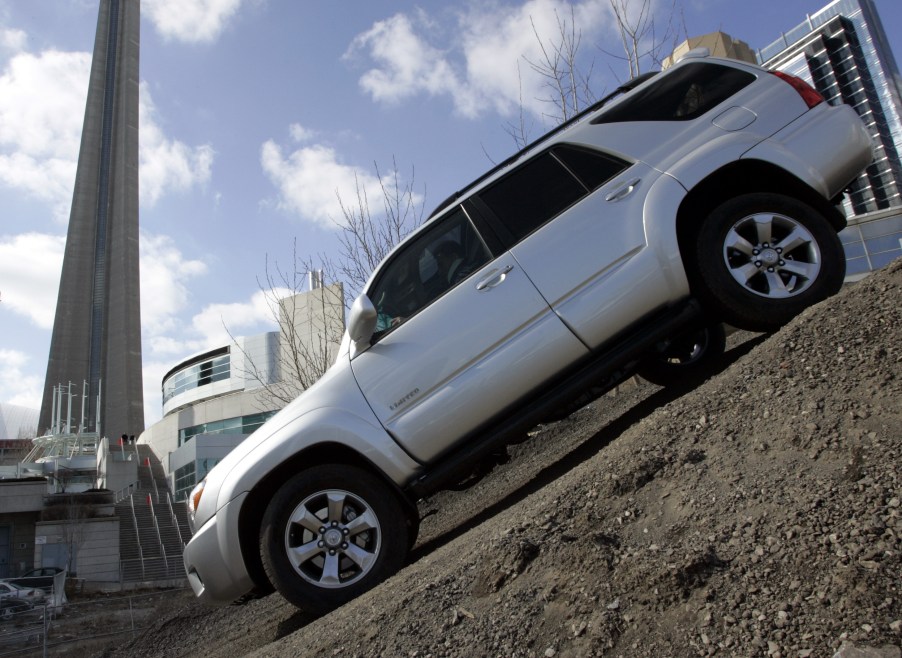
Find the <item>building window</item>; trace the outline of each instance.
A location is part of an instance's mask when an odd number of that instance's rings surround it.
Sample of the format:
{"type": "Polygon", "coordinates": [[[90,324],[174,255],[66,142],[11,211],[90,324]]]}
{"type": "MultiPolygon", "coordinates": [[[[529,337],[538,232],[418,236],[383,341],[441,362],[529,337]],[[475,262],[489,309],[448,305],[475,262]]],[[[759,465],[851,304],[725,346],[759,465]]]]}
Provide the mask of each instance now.
{"type": "Polygon", "coordinates": [[[174,471],[175,483],[175,501],[187,500],[188,496],[195,485],[197,480],[196,475],[196,463],[193,461],[174,471]]]}
{"type": "Polygon", "coordinates": [[[217,381],[226,380],[230,378],[230,355],[226,353],[192,364],[174,373],[163,381],[163,404],[174,397],[194,388],[207,385],[217,381]]]}
{"type": "Polygon", "coordinates": [[[178,437],[178,446],[183,445],[199,434],[251,434],[276,413],[275,411],[254,414],[214,421],[180,429],[178,437]]]}

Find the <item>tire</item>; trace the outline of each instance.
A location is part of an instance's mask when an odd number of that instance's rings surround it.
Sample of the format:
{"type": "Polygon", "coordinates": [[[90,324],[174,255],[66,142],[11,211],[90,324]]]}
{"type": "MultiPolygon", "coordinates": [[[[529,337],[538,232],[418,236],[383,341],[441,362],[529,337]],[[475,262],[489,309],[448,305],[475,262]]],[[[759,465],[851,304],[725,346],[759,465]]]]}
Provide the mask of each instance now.
{"type": "Polygon", "coordinates": [[[776,330],[809,306],[838,292],[845,276],[845,255],[836,232],[826,219],[814,209],[800,201],[783,195],[758,193],[740,196],[720,205],[702,223],[697,236],[695,258],[699,297],[718,319],[742,329],[767,332],[776,330]]]}
{"type": "Polygon", "coordinates": [[[285,483],[277,492],[267,507],[261,527],[260,542],[261,558],[268,577],[280,594],[297,607],[316,614],[324,613],[360,595],[400,569],[405,560],[409,546],[407,521],[396,494],[376,476],[360,468],[332,463],[300,472],[285,483]]]}
{"type": "Polygon", "coordinates": [[[15,617],[21,613],[28,610],[32,607],[28,603],[13,599],[5,601],[0,606],[0,618],[4,621],[10,621],[15,617]]]}
{"type": "Polygon", "coordinates": [[[644,362],[637,371],[640,376],[652,383],[662,386],[669,386],[683,382],[698,379],[707,375],[710,369],[725,352],[726,344],[726,334],[723,324],[717,324],[692,331],[673,340],[663,352],[644,362]]]}

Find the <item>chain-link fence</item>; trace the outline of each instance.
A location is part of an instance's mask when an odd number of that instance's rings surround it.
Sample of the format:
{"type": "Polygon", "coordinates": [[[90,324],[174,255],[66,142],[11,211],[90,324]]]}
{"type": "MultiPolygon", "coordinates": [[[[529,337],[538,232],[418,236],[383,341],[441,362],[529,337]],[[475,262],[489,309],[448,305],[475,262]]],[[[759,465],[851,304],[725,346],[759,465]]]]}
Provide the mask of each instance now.
{"type": "Polygon", "coordinates": [[[47,605],[39,607],[20,606],[0,608],[0,658],[11,656],[17,657],[83,655],[99,651],[107,647],[128,641],[142,632],[170,608],[173,612],[193,598],[189,588],[112,595],[96,594],[82,597],[59,606],[47,605]]]}

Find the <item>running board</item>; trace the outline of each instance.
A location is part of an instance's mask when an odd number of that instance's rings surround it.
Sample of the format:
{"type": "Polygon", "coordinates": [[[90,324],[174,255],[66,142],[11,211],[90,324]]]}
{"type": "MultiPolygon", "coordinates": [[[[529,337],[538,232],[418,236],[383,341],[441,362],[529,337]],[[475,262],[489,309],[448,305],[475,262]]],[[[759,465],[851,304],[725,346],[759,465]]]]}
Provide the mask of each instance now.
{"type": "Polygon", "coordinates": [[[521,401],[515,407],[504,410],[500,420],[476,430],[463,440],[460,447],[442,455],[423,473],[405,487],[405,491],[412,499],[416,500],[457,483],[471,474],[473,467],[490,453],[510,443],[510,439],[523,433],[558,413],[562,407],[577,409],[604,394],[632,375],[640,362],[655,350],[656,345],[671,338],[701,317],[702,311],[697,301],[690,299],[682,304],[666,309],[621,334],[620,338],[592,354],[557,380],[540,386],[536,394],[521,401]]]}

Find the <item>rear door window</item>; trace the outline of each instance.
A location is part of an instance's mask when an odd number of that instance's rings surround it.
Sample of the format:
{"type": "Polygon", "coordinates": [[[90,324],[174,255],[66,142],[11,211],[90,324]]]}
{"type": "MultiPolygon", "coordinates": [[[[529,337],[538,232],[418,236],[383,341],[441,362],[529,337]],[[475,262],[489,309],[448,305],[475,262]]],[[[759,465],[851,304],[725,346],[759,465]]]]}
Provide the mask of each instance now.
{"type": "Polygon", "coordinates": [[[629,163],[602,153],[570,145],[559,145],[535,157],[476,195],[473,203],[496,220],[499,234],[506,236],[511,244],[518,242],[587,195],[608,180],[627,167],[629,163]]]}

